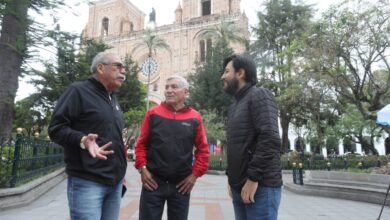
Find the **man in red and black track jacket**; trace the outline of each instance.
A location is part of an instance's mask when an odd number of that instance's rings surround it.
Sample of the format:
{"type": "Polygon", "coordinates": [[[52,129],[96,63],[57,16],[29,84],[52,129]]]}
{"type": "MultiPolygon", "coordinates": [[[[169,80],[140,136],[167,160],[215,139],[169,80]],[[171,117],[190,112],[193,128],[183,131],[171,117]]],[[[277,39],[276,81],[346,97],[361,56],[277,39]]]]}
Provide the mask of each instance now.
{"type": "Polygon", "coordinates": [[[165,201],[168,201],[168,220],[178,219],[182,220],[188,218],[188,213],[190,193],[195,183],[196,179],[204,174],[208,168],[208,162],[209,150],[202,119],[198,112],[184,103],[186,95],[188,94],[188,82],[182,77],[178,76],[174,76],[167,79],[167,83],[165,89],[165,96],[166,100],[159,105],[152,108],[147,112],[141,127],[141,132],[135,150],[136,157],[135,166],[140,172],[143,185],[140,202],[139,220],[145,219],[150,220],[162,218],[165,201]]]}

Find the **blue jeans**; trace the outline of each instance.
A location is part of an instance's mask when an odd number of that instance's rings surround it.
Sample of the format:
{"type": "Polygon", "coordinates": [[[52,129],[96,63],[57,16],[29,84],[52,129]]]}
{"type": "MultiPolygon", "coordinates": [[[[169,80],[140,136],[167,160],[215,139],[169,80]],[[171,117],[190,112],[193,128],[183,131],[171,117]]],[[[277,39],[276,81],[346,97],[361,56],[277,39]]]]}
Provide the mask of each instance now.
{"type": "Polygon", "coordinates": [[[186,194],[184,195],[180,194],[176,188],[176,184],[162,181],[155,178],[155,179],[158,184],[158,188],[154,191],[149,191],[143,187],[141,192],[139,214],[139,220],[161,220],[162,218],[165,202],[167,200],[167,210],[168,220],[185,220],[188,218],[189,206],[190,194],[186,194]]]}
{"type": "Polygon", "coordinates": [[[68,202],[70,210],[70,215],[72,220],[114,220],[118,219],[120,207],[122,186],[122,181],[115,186],[106,185],[76,177],[68,176],[68,186],[67,188],[68,202]]]}
{"type": "Polygon", "coordinates": [[[277,220],[278,210],[281,198],[281,187],[269,187],[259,186],[256,192],[254,198],[256,203],[244,204],[241,196],[241,192],[236,190],[232,189],[233,203],[235,215],[235,220],[277,220]]]}

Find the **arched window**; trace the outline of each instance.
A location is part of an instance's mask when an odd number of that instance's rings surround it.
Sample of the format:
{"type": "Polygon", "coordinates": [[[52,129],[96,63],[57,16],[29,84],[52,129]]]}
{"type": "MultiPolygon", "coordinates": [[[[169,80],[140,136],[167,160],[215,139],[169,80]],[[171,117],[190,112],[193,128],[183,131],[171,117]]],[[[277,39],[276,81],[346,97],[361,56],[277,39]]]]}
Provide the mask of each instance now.
{"type": "Polygon", "coordinates": [[[199,45],[200,49],[199,47],[200,55],[200,61],[203,62],[205,61],[206,56],[205,51],[206,53],[205,48],[205,44],[204,40],[201,40],[199,45]]]}
{"type": "Polygon", "coordinates": [[[131,33],[134,29],[134,25],[131,21],[130,23],[130,31],[131,33]]]}
{"type": "Polygon", "coordinates": [[[121,20],[120,25],[120,34],[124,33],[124,25],[125,25],[123,20],[122,22],[121,20]]]}
{"type": "Polygon", "coordinates": [[[212,40],[211,39],[207,39],[206,48],[206,55],[207,57],[211,56],[212,48],[212,40]]]}
{"type": "Polygon", "coordinates": [[[211,39],[207,39],[206,42],[203,40],[202,39],[199,43],[200,60],[202,62],[203,62],[207,59],[206,58],[210,56],[212,51],[212,41],[211,39]]]}
{"type": "Polygon", "coordinates": [[[103,18],[102,23],[102,27],[101,36],[108,36],[108,34],[109,20],[107,17],[103,18]]]}
{"type": "Polygon", "coordinates": [[[210,15],[211,13],[211,0],[201,0],[202,16],[210,15]]]}
{"type": "Polygon", "coordinates": [[[134,27],[133,23],[128,21],[121,21],[120,26],[120,34],[123,34],[128,33],[133,31],[134,27]]]}

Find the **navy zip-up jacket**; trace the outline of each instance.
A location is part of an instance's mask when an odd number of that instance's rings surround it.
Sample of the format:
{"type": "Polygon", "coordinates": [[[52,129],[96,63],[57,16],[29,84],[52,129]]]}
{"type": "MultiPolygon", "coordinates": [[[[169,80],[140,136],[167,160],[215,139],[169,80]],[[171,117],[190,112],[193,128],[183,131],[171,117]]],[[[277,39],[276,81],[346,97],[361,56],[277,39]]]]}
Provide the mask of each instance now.
{"type": "Polygon", "coordinates": [[[66,90],[59,99],[53,113],[49,128],[49,135],[51,140],[63,146],[65,155],[66,171],[68,175],[86,179],[103,184],[114,185],[118,184],[124,177],[127,165],[122,136],[122,131],[124,127],[124,123],[122,117],[122,113],[117,100],[113,94],[110,100],[108,92],[102,84],[94,78],[90,78],[85,81],[72,83],[66,90]],[[107,160],[103,160],[91,157],[88,151],[80,148],[80,143],[81,137],[93,133],[98,135],[96,143],[101,146],[112,140],[112,144],[107,150],[114,150],[114,154],[107,156],[107,160]]]}

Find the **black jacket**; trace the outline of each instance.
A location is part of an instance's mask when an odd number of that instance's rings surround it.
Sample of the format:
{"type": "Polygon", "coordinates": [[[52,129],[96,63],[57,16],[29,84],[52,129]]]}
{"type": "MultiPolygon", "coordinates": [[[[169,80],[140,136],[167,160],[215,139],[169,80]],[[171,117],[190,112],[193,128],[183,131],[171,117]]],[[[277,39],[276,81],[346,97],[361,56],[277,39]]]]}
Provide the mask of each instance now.
{"type": "Polygon", "coordinates": [[[257,88],[247,83],[235,96],[235,101],[230,107],[228,116],[227,141],[228,171],[227,169],[229,184],[236,189],[240,191],[247,178],[254,181],[258,181],[260,186],[282,186],[280,152],[281,144],[278,125],[278,111],[275,99],[270,91],[262,88],[257,88]]]}
{"type": "Polygon", "coordinates": [[[66,171],[68,175],[79,177],[103,184],[114,185],[119,183],[124,177],[127,165],[122,136],[122,130],[124,126],[122,115],[117,99],[113,95],[111,101],[107,91],[103,85],[94,78],[91,78],[85,81],[73,83],[60,97],[54,110],[49,127],[49,133],[51,140],[63,146],[65,155],[66,171]],[[97,144],[101,146],[112,140],[112,144],[108,149],[114,150],[114,154],[107,156],[107,160],[103,160],[91,157],[88,151],[80,148],[80,141],[83,136],[91,133],[98,133],[97,144]]]}

